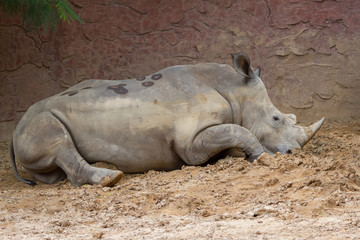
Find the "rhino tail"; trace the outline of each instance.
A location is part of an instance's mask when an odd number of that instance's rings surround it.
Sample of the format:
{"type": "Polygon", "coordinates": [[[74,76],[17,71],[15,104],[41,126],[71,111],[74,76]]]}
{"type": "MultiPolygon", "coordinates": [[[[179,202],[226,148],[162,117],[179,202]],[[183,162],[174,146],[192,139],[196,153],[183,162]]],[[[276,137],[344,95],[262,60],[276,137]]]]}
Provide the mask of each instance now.
{"type": "Polygon", "coordinates": [[[23,178],[19,176],[15,161],[15,156],[13,144],[13,138],[11,138],[10,145],[10,162],[14,171],[16,177],[18,181],[22,182],[31,186],[37,185],[35,184],[37,183],[31,180],[29,180],[23,179],[23,178]]]}

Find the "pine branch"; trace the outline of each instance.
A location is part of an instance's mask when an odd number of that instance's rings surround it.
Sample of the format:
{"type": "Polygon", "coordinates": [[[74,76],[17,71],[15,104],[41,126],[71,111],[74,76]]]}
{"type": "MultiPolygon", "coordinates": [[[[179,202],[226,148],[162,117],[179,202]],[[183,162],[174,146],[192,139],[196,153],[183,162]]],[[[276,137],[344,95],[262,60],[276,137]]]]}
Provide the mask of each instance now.
{"type": "Polygon", "coordinates": [[[24,1],[26,0],[12,0],[14,1],[8,0],[9,1],[3,0],[5,1],[0,1],[0,6],[3,11],[12,15],[20,12],[21,10],[21,6],[24,5],[24,1]]]}
{"type": "Polygon", "coordinates": [[[69,23],[72,21],[79,21],[81,24],[83,21],[72,9],[68,1],[66,0],[0,0],[0,7],[2,11],[11,15],[15,15],[20,14],[23,18],[23,22],[24,26],[30,30],[35,30],[42,27],[46,30],[50,28],[54,31],[55,27],[62,21],[69,23]]]}

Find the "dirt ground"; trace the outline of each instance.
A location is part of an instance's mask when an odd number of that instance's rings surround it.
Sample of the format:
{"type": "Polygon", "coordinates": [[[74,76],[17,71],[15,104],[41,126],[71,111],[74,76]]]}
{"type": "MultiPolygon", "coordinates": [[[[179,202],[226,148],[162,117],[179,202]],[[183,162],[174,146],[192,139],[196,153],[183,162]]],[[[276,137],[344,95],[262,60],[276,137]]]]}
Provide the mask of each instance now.
{"type": "MultiPolygon", "coordinates": [[[[296,152],[292,155],[263,156],[252,164],[241,158],[226,158],[205,166],[186,166],[179,170],[167,172],[152,171],[142,174],[127,174],[114,188],[87,185],[80,187],[73,187],[67,180],[51,185],[39,183],[34,188],[16,181],[9,163],[8,142],[0,143],[0,239],[199,239],[360,239],[360,123],[342,124],[326,123],[319,132],[308,144],[303,151],[296,152]]],[[[32,178],[22,170],[19,165],[21,176],[32,178]]]]}

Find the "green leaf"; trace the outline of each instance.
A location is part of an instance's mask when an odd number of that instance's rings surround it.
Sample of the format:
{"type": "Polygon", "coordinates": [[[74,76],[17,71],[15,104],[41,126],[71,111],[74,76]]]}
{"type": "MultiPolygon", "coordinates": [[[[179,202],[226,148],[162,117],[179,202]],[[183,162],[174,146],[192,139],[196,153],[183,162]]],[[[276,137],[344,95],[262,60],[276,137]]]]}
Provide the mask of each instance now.
{"type": "Polygon", "coordinates": [[[66,21],[69,23],[70,23],[70,19],[72,21],[77,20],[80,22],[82,22],[81,18],[72,10],[67,0],[55,0],[56,4],[57,5],[55,5],[58,11],[59,16],[61,20],[66,21]]]}

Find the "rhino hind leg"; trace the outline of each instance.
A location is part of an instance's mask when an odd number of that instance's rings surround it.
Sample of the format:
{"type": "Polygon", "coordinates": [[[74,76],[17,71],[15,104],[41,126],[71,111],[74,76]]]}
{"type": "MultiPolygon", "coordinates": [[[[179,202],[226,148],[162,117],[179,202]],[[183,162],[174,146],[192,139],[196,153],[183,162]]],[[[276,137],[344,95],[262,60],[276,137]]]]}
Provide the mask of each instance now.
{"type": "Polygon", "coordinates": [[[121,171],[95,167],[87,163],[79,153],[76,148],[69,132],[59,119],[49,112],[43,112],[34,117],[23,129],[22,133],[15,140],[15,156],[22,164],[26,170],[39,180],[46,183],[54,183],[62,179],[66,176],[71,183],[76,186],[80,186],[84,184],[99,184],[103,186],[112,186],[122,178],[123,174],[121,171]]]}
{"type": "Polygon", "coordinates": [[[66,178],[66,174],[61,168],[57,168],[54,170],[49,172],[43,173],[39,173],[31,171],[28,172],[32,173],[30,174],[40,181],[49,184],[53,184],[63,180],[66,178]]]}

